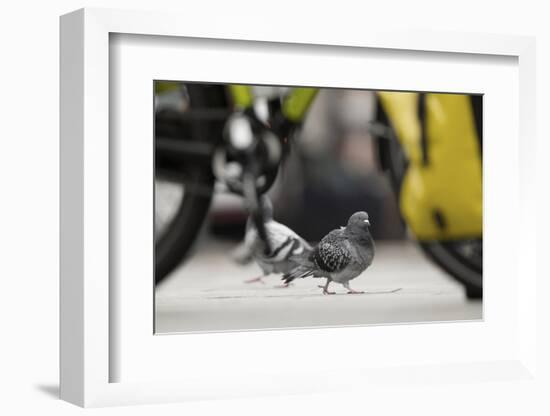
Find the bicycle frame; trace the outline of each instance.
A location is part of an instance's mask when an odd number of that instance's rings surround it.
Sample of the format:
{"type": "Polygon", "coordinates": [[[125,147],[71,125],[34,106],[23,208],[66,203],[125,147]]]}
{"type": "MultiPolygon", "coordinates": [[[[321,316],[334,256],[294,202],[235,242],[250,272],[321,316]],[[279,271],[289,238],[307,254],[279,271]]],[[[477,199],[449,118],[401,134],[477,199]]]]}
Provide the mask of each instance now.
{"type": "MultiPolygon", "coordinates": [[[[287,120],[293,123],[298,123],[302,122],[318,91],[318,88],[298,87],[293,87],[283,100],[282,107],[282,113],[287,120]]],[[[249,109],[253,104],[254,99],[251,86],[245,85],[236,85],[234,84],[229,86],[229,90],[235,104],[243,109],[249,109]]]]}

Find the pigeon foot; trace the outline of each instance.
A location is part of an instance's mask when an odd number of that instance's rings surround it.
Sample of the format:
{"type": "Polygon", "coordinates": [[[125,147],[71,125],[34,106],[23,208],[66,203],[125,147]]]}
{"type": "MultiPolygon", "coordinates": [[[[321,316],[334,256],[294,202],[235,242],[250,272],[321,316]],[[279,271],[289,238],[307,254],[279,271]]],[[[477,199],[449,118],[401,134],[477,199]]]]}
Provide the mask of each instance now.
{"type": "Polygon", "coordinates": [[[346,293],[351,294],[362,294],[366,292],[362,291],[359,291],[355,290],[350,287],[349,282],[345,282],[347,283],[343,283],[343,286],[349,291],[346,293]]]}
{"type": "Polygon", "coordinates": [[[330,291],[327,290],[325,286],[322,285],[318,285],[319,288],[323,289],[322,293],[325,295],[332,295],[336,294],[336,292],[330,291]]]}

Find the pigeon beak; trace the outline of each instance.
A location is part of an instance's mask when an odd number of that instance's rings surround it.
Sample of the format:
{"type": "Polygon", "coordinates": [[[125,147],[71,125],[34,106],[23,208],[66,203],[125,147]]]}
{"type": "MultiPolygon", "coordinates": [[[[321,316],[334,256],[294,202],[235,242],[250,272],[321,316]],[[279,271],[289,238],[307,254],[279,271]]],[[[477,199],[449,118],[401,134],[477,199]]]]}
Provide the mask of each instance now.
{"type": "Polygon", "coordinates": [[[369,227],[370,225],[370,224],[369,220],[364,220],[364,224],[365,222],[369,227]]]}

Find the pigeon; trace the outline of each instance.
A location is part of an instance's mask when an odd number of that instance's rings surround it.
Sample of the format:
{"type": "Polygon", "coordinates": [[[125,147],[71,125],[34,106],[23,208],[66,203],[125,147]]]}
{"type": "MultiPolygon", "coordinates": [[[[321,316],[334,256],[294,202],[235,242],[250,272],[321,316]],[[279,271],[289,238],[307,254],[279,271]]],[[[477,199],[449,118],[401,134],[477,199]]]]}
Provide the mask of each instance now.
{"type": "MultiPolygon", "coordinates": [[[[283,274],[291,272],[294,269],[300,265],[289,258],[293,257],[297,257],[310,252],[313,248],[306,241],[291,229],[273,219],[273,208],[271,202],[266,196],[261,199],[261,207],[264,220],[267,237],[269,239],[270,251],[266,252],[266,245],[261,239],[252,219],[248,219],[243,247],[240,248],[240,255],[242,260],[251,257],[259,266],[263,272],[262,276],[252,279],[246,280],[245,283],[259,282],[263,282],[263,277],[272,274],[283,274]]],[[[289,283],[286,283],[282,286],[287,287],[289,283]]]]}
{"type": "Polygon", "coordinates": [[[347,289],[349,294],[364,293],[352,289],[349,285],[350,281],[358,276],[371,265],[375,254],[374,242],[369,230],[370,223],[367,212],[362,211],[355,213],[350,217],[346,226],[331,231],[310,251],[289,259],[301,265],[284,274],[282,279],[286,285],[297,278],[302,278],[310,276],[319,278],[323,277],[327,279],[325,286],[318,286],[323,289],[323,294],[335,294],[328,291],[329,284],[333,281],[341,284],[347,289]]]}

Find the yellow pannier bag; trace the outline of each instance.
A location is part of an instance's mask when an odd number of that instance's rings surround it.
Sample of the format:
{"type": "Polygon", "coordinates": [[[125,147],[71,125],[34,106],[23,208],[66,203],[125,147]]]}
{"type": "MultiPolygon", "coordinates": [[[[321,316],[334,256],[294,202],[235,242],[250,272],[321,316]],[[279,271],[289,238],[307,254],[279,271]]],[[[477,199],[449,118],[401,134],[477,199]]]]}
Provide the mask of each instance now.
{"type": "Polygon", "coordinates": [[[480,149],[470,97],[466,95],[429,93],[425,94],[394,92],[380,92],[379,96],[384,110],[388,116],[409,161],[402,184],[399,203],[402,215],[415,236],[420,240],[444,240],[478,238],[482,235],[482,166],[480,149]]]}

